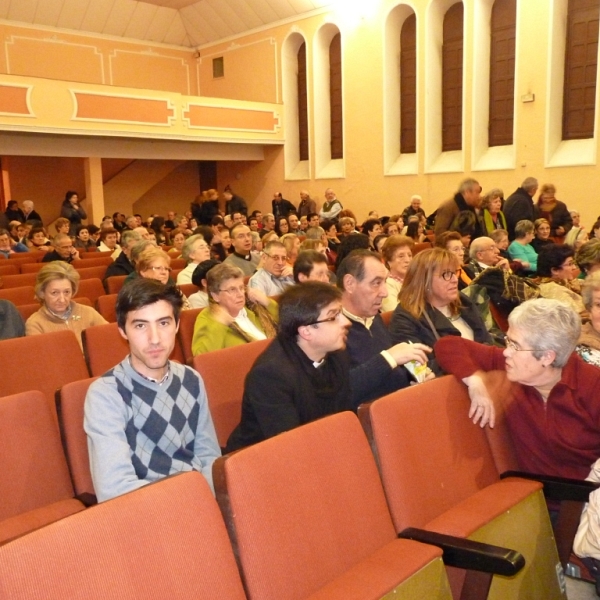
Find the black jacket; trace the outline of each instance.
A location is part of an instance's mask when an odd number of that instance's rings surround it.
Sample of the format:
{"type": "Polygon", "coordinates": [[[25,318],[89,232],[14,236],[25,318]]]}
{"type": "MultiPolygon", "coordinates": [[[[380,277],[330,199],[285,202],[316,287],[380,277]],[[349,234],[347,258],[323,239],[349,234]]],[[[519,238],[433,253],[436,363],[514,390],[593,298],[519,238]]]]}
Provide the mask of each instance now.
{"type": "Polygon", "coordinates": [[[105,281],[108,277],[114,276],[118,276],[127,275],[135,271],[134,267],[127,257],[124,252],[121,252],[117,258],[112,264],[108,266],[104,277],[105,281]]]}
{"type": "Polygon", "coordinates": [[[524,188],[520,187],[507,198],[502,210],[506,218],[509,235],[511,241],[515,240],[514,229],[518,221],[523,220],[527,220],[534,221],[534,204],[532,198],[524,188]]]}

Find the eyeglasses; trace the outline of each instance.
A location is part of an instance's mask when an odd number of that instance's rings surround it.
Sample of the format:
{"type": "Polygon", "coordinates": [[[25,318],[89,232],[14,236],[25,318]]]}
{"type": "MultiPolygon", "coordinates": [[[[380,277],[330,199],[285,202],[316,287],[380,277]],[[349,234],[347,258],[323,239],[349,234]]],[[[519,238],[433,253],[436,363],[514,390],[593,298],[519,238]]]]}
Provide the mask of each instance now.
{"type": "Polygon", "coordinates": [[[344,315],[341,309],[340,310],[336,312],[333,316],[323,319],[317,320],[307,324],[306,326],[316,325],[319,324],[323,323],[334,322],[344,315]]]}
{"type": "Polygon", "coordinates": [[[244,285],[239,287],[233,287],[225,289],[219,289],[219,292],[221,292],[229,294],[233,296],[234,295],[244,295],[245,293],[245,289],[244,285]]]}
{"type": "Polygon", "coordinates": [[[456,271],[452,270],[448,270],[441,273],[440,276],[442,278],[446,281],[450,281],[454,275],[457,279],[458,279],[462,270],[458,269],[456,271]]]}
{"type": "Polygon", "coordinates": [[[521,349],[517,344],[517,343],[512,340],[507,336],[505,336],[504,339],[505,344],[507,349],[509,349],[516,352],[528,351],[534,352],[537,350],[535,349],[521,349]]]}
{"type": "Polygon", "coordinates": [[[169,267],[161,266],[151,266],[150,269],[155,272],[163,273],[165,272],[169,273],[173,270],[169,267]]]}
{"type": "Polygon", "coordinates": [[[276,262],[286,262],[287,258],[287,256],[270,255],[265,252],[264,255],[270,258],[276,262]]]}

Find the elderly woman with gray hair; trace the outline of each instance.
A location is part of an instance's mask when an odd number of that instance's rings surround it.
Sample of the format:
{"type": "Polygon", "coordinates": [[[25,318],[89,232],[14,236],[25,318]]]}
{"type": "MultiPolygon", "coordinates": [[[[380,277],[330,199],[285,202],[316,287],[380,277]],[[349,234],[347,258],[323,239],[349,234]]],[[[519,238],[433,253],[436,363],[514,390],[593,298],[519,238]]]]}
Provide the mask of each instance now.
{"type": "Polygon", "coordinates": [[[515,240],[508,246],[508,253],[511,260],[520,262],[522,267],[525,272],[530,274],[537,272],[537,261],[538,257],[537,253],[530,243],[534,237],[534,224],[528,220],[520,220],[515,227],[515,240]]]}
{"type": "Polygon", "coordinates": [[[505,217],[502,211],[502,206],[504,198],[503,191],[498,188],[494,188],[487,193],[482,200],[480,208],[482,213],[483,222],[485,229],[485,235],[491,235],[492,232],[499,229],[507,230],[507,225],[505,217]]]}
{"type": "Polygon", "coordinates": [[[587,277],[582,287],[582,297],[584,305],[589,314],[590,320],[582,326],[581,332],[576,349],[577,354],[586,362],[600,368],[600,273],[597,272],[587,277]]]}
{"type": "Polygon", "coordinates": [[[573,309],[555,299],[535,299],[524,302],[510,314],[505,349],[481,345],[457,336],[441,338],[434,348],[437,359],[444,370],[457,376],[468,386],[471,403],[469,414],[475,424],[494,426],[495,408],[481,376],[485,371],[504,370],[507,378],[512,384],[510,391],[503,400],[506,421],[511,434],[520,468],[528,472],[580,479],[587,477],[591,466],[600,456],[600,370],[584,362],[574,351],[580,337],[581,319],[573,309]]]}
{"type": "Polygon", "coordinates": [[[182,258],[187,261],[187,266],[177,275],[177,284],[179,285],[192,283],[192,276],[198,264],[211,258],[210,251],[210,246],[202,235],[196,234],[188,238],[184,243],[182,249],[182,258]]]}

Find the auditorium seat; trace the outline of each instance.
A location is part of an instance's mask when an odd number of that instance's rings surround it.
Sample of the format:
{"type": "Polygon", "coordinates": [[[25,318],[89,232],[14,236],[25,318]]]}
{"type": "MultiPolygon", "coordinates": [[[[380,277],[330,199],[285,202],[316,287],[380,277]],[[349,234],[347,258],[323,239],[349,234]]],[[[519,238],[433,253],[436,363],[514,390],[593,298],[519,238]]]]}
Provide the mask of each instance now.
{"type": "Polygon", "coordinates": [[[112,276],[106,279],[106,288],[109,294],[116,294],[120,291],[124,284],[125,280],[127,276],[126,275],[112,276]]]}
{"type": "MultiPolygon", "coordinates": [[[[82,332],[82,341],[89,373],[80,379],[88,378],[89,374],[93,377],[102,375],[123,360],[129,353],[129,347],[127,342],[120,334],[116,323],[108,323],[108,324],[89,327],[82,332]]],[[[175,339],[175,346],[169,359],[185,364],[184,358],[179,345],[175,339]]]]}
{"type": "Polygon", "coordinates": [[[170,265],[173,270],[180,270],[184,269],[187,265],[187,263],[184,259],[180,258],[174,258],[170,260],[170,265]]]}
{"type": "MultiPolygon", "coordinates": [[[[25,322],[31,315],[32,315],[40,309],[41,304],[37,302],[29,304],[19,305],[18,304],[17,309],[25,322]]],[[[89,299],[85,298],[76,298],[75,301],[79,304],[85,305],[91,307],[92,305],[89,299]]]]}
{"type": "Polygon", "coordinates": [[[106,265],[100,265],[98,266],[94,266],[87,268],[78,268],[76,269],[80,276],[81,280],[90,279],[98,279],[102,280],[105,274],[107,269],[106,265]]]}
{"type": "Polygon", "coordinates": [[[56,405],[62,442],[74,489],[77,496],[85,499],[86,504],[90,505],[96,502],[95,492],[91,476],[87,443],[87,437],[83,427],[85,398],[89,387],[96,378],[91,378],[66,384],[56,392],[56,405]]]}
{"type": "Polygon", "coordinates": [[[36,282],[37,273],[24,273],[20,274],[1,276],[0,283],[3,289],[26,286],[34,286],[36,282]]]}
{"type": "Polygon", "coordinates": [[[20,266],[20,271],[22,274],[29,273],[36,273],[40,271],[44,266],[49,263],[39,262],[32,262],[22,263],[20,266]]]}
{"type": "Polygon", "coordinates": [[[75,260],[71,263],[74,268],[78,269],[82,268],[86,268],[98,266],[107,266],[113,263],[113,259],[109,256],[102,256],[96,257],[92,258],[88,258],[75,260]]]}
{"type": "Polygon", "coordinates": [[[87,297],[91,302],[94,307],[100,296],[105,295],[105,291],[102,282],[99,278],[92,278],[90,279],[81,279],[79,283],[78,290],[74,297],[76,301],[80,297],[87,297]]]}
{"type": "Polygon", "coordinates": [[[345,412],[321,419],[218,459],[214,464],[213,473],[216,493],[244,579],[248,597],[254,600],[339,600],[346,598],[373,600],[383,598],[451,598],[448,582],[444,576],[440,549],[396,537],[372,454],[355,415],[345,412]]]}
{"type": "Polygon", "coordinates": [[[245,600],[244,591],[224,525],[214,498],[204,477],[195,471],[171,477],[100,504],[10,543],[0,548],[0,596],[17,600],[140,600],[188,600],[204,598],[245,600]]]}
{"type": "MultiPolygon", "coordinates": [[[[484,430],[471,422],[468,416],[470,401],[466,387],[453,376],[446,376],[398,391],[359,408],[359,414],[376,456],[388,502],[397,532],[414,527],[512,548],[525,556],[526,566],[516,577],[494,577],[491,584],[489,599],[523,598],[545,600],[564,598],[556,572],[558,557],[541,484],[537,482],[514,478],[501,480],[484,430]]],[[[472,582],[463,570],[449,569],[448,573],[455,599],[472,582]]]]}
{"type": "Polygon", "coordinates": [[[203,309],[191,309],[187,310],[181,311],[180,316],[179,330],[178,331],[177,336],[186,364],[191,365],[193,359],[192,348],[191,348],[195,323],[198,315],[203,309]]]}
{"type": "Polygon", "coordinates": [[[381,313],[381,315],[380,315],[385,326],[388,327],[391,321],[391,319],[394,313],[394,311],[388,311],[381,313]]]}
{"type": "Polygon", "coordinates": [[[224,448],[230,435],[240,421],[245,377],[258,357],[272,341],[267,339],[201,354],[193,358],[193,367],[201,376],[205,384],[210,410],[220,446],[224,448]]]}
{"type": "Polygon", "coordinates": [[[80,259],[94,259],[102,257],[111,256],[113,251],[102,251],[104,252],[96,251],[80,252],[80,259]]]}
{"type": "Polygon", "coordinates": [[[100,296],[97,301],[97,310],[108,322],[112,323],[116,322],[116,302],[118,294],[109,294],[100,296]]]}
{"type": "Polygon", "coordinates": [[[35,294],[33,284],[28,286],[24,286],[6,289],[0,289],[0,299],[8,300],[17,306],[24,304],[32,304],[35,300],[35,294]]]}
{"type": "Polygon", "coordinates": [[[185,296],[189,298],[189,296],[195,293],[200,290],[200,288],[191,283],[189,284],[181,284],[177,286],[182,292],[185,296]]]}
{"type": "Polygon", "coordinates": [[[430,249],[433,247],[432,243],[428,242],[424,242],[422,243],[415,243],[412,248],[412,252],[413,256],[414,256],[421,251],[430,249]]]}
{"type": "Polygon", "coordinates": [[[183,269],[179,268],[178,269],[174,269],[171,271],[170,278],[175,282],[177,281],[177,277],[179,274],[183,269]]]}
{"type": "Polygon", "coordinates": [[[19,274],[19,265],[11,263],[6,262],[0,264],[0,277],[7,275],[14,275],[19,274]]]}
{"type": "Polygon", "coordinates": [[[19,264],[22,263],[29,263],[34,262],[41,261],[45,254],[45,252],[27,252],[10,254],[9,259],[19,264]]]}
{"type": "MultiPolygon", "coordinates": [[[[84,505],[75,498],[61,444],[54,407],[40,391],[31,391],[0,398],[0,544],[84,509],[84,505]]],[[[15,597],[1,592],[4,581],[0,585],[0,597],[15,597]]]]}
{"type": "Polygon", "coordinates": [[[53,406],[55,391],[67,383],[89,377],[84,358],[75,334],[69,330],[65,330],[0,341],[0,362],[3,366],[0,385],[2,395],[8,395],[35,390],[42,391],[53,406]]]}

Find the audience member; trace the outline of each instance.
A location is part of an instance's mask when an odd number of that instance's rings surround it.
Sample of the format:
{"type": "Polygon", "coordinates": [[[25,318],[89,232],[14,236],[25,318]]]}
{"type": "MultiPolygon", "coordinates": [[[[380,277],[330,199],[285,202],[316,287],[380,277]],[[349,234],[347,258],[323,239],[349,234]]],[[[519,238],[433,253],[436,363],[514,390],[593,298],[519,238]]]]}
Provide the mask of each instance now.
{"type": "Polygon", "coordinates": [[[238,345],[275,336],[278,313],[277,303],[259,290],[250,288],[246,289],[243,278],[243,272],[239,268],[223,263],[212,268],[207,275],[207,282],[209,298],[209,307],[201,312],[196,319],[192,344],[193,356],[211,351],[238,345]]]}
{"type": "Polygon", "coordinates": [[[25,220],[38,221],[43,225],[43,221],[39,213],[35,211],[34,206],[34,202],[31,200],[24,200],[22,203],[25,220]]]}
{"type": "Polygon", "coordinates": [[[520,262],[521,267],[525,273],[532,274],[536,273],[537,269],[537,254],[530,243],[533,239],[534,235],[534,226],[532,222],[527,220],[522,220],[517,223],[515,227],[515,240],[509,245],[508,250],[511,260],[520,262]]]}
{"type": "Polygon", "coordinates": [[[262,228],[259,232],[261,238],[268,233],[274,232],[275,228],[275,220],[274,215],[270,213],[266,213],[262,218],[262,228]]]}
{"type": "Polygon", "coordinates": [[[183,230],[176,228],[170,232],[170,240],[173,247],[168,250],[168,253],[175,258],[179,258],[181,255],[183,249],[183,245],[186,239],[186,235],[183,230]]]}
{"type": "Polygon", "coordinates": [[[479,237],[482,233],[482,229],[476,215],[475,210],[479,208],[481,201],[481,187],[477,181],[473,179],[466,179],[460,184],[458,192],[452,198],[442,203],[437,210],[435,222],[435,233],[436,237],[449,229],[453,222],[460,212],[467,211],[475,215],[475,220],[474,231],[472,238],[479,237]]]}
{"type": "Polygon", "coordinates": [[[54,223],[54,227],[57,233],[58,234],[62,234],[69,235],[71,225],[69,219],[63,217],[59,217],[54,223]]]}
{"type": "MultiPolygon", "coordinates": [[[[480,315],[470,299],[458,291],[459,261],[456,255],[439,248],[433,248],[419,253],[414,257],[408,269],[390,325],[390,335],[393,343],[410,341],[414,343],[423,343],[430,347],[434,346],[436,340],[445,336],[460,336],[483,343],[491,343],[492,339],[480,315]]],[[[440,374],[441,370],[432,354],[428,365],[436,374],[440,374]]]]}
{"type": "Polygon", "coordinates": [[[481,207],[484,229],[484,234],[489,236],[494,231],[500,229],[507,230],[507,223],[504,214],[501,209],[504,198],[503,191],[498,188],[494,188],[485,195],[481,203],[481,207]]]}
{"type": "Polygon", "coordinates": [[[341,230],[341,237],[344,237],[354,233],[357,233],[355,229],[356,225],[355,220],[351,217],[342,217],[339,219],[339,223],[341,230]]]}
{"type": "Polygon", "coordinates": [[[371,250],[375,250],[374,243],[374,239],[383,232],[383,229],[379,220],[379,219],[370,218],[365,221],[362,226],[362,233],[368,236],[369,240],[369,246],[371,250]]]}
{"type": "Polygon", "coordinates": [[[288,200],[284,199],[281,192],[275,192],[273,196],[272,205],[272,213],[276,220],[280,217],[287,217],[290,212],[296,212],[296,208],[293,203],[288,200]]]}
{"type": "Polygon", "coordinates": [[[527,177],[516,191],[507,198],[503,208],[503,211],[506,219],[510,242],[515,239],[515,229],[516,225],[519,221],[526,220],[533,222],[535,219],[535,209],[533,201],[533,197],[536,193],[538,189],[538,180],[533,177],[527,177]]]}
{"type": "Polygon", "coordinates": [[[435,243],[435,247],[444,249],[456,256],[459,262],[460,267],[459,282],[459,290],[463,290],[467,286],[471,284],[473,277],[464,268],[466,250],[463,244],[461,235],[457,232],[447,231],[436,237],[435,243]]]}
{"type": "Polygon", "coordinates": [[[192,282],[192,275],[197,265],[211,258],[210,253],[210,247],[202,235],[196,234],[185,240],[182,251],[182,258],[186,261],[187,265],[177,276],[177,285],[187,284],[192,282]]]}
{"type": "Polygon", "coordinates": [[[209,304],[209,299],[207,291],[207,277],[208,271],[220,263],[217,261],[209,259],[197,265],[192,275],[192,283],[200,289],[193,294],[190,295],[188,299],[190,308],[206,308],[209,304]]]}
{"type": "Polygon", "coordinates": [[[0,299],[0,340],[10,339],[25,336],[25,325],[21,316],[16,306],[11,302],[4,299],[0,299]]]}
{"type": "Polygon", "coordinates": [[[41,262],[62,261],[69,263],[80,258],[78,250],[74,246],[71,238],[69,235],[62,233],[58,233],[53,239],[52,243],[54,250],[46,253],[41,262]]]}
{"type": "Polygon", "coordinates": [[[120,242],[122,251],[117,257],[112,264],[108,266],[104,277],[105,281],[108,277],[128,275],[134,272],[135,268],[131,256],[133,247],[141,241],[141,236],[136,232],[132,230],[124,230],[121,234],[121,238],[120,242]]]}
{"type": "Polygon", "coordinates": [[[283,235],[280,240],[284,246],[286,251],[287,261],[287,266],[293,267],[299,251],[301,243],[297,235],[293,233],[289,233],[283,235]]]}
{"type": "Polygon", "coordinates": [[[287,264],[287,256],[286,247],[280,241],[270,241],[264,247],[262,265],[251,277],[248,283],[249,288],[259,290],[267,296],[276,296],[280,294],[288,287],[294,284],[293,277],[293,268],[287,264]]]}
{"type": "Polygon", "coordinates": [[[490,236],[494,241],[499,251],[502,258],[506,258],[507,260],[510,258],[508,252],[509,240],[508,231],[503,229],[499,229],[492,232],[490,236]]]}
{"type": "Polygon", "coordinates": [[[480,237],[473,241],[470,247],[469,252],[470,260],[466,269],[473,278],[489,267],[497,267],[510,272],[510,266],[508,260],[500,256],[500,253],[493,239],[488,237],[480,237]]]}
{"type": "Polygon", "coordinates": [[[582,287],[582,299],[585,307],[589,314],[590,321],[582,325],[581,331],[575,351],[584,361],[597,367],[600,367],[600,274],[596,273],[589,276],[585,281],[582,287]]]}
{"type": "Polygon", "coordinates": [[[242,224],[240,225],[235,225],[231,230],[230,234],[234,251],[226,258],[225,263],[240,268],[245,276],[250,276],[257,270],[260,260],[258,253],[252,251],[253,240],[252,239],[252,232],[248,226],[242,224]]]}
{"type": "Polygon", "coordinates": [[[600,239],[595,238],[585,243],[576,253],[575,262],[581,271],[583,276],[587,276],[595,272],[600,269],[600,239]]]}
{"type": "Polygon", "coordinates": [[[316,206],[316,202],[310,198],[309,191],[303,190],[300,193],[301,200],[298,207],[298,217],[307,216],[309,214],[317,212],[316,206]]]}
{"type": "Polygon", "coordinates": [[[307,249],[300,251],[293,266],[293,275],[295,283],[303,283],[309,281],[319,281],[325,283],[330,282],[330,274],[327,259],[323,253],[316,250],[307,249]]]}
{"type": "Polygon", "coordinates": [[[78,193],[74,191],[68,191],[65,196],[65,199],[62,204],[61,209],[61,217],[68,219],[70,223],[69,235],[75,238],[76,232],[76,227],[81,224],[82,220],[87,218],[87,214],[80,204],[78,193]]]}
{"type": "Polygon", "coordinates": [[[74,332],[81,347],[82,345],[81,332],[88,327],[108,323],[94,308],[72,301],[79,287],[80,275],[72,266],[63,261],[55,261],[42,267],[36,276],[35,295],[41,305],[40,309],[26,320],[26,335],[32,335],[56,331],[69,330],[74,332]]]}
{"type": "Polygon", "coordinates": [[[337,272],[337,285],[342,291],[342,300],[343,312],[350,322],[346,347],[352,370],[362,371],[364,379],[371,379],[373,384],[369,393],[360,398],[361,402],[372,400],[408,386],[410,381],[409,372],[401,366],[413,360],[425,365],[430,348],[420,343],[413,344],[401,343],[394,345],[379,313],[383,300],[388,294],[386,284],[387,271],[378,255],[368,250],[355,250],[344,259],[337,272]]]}
{"type": "Polygon", "coordinates": [[[330,187],[325,190],[325,197],[326,199],[319,213],[320,219],[327,219],[337,221],[338,218],[343,208],[335,193],[330,187]]]}
{"type": "Polygon", "coordinates": [[[386,280],[386,284],[388,295],[382,300],[382,311],[387,312],[395,309],[398,303],[398,296],[409,266],[413,256],[412,251],[414,244],[413,240],[407,236],[397,235],[391,235],[385,242],[382,249],[382,254],[385,264],[389,272],[386,280]]]}
{"type": "Polygon", "coordinates": [[[129,345],[129,355],[116,366],[94,382],[89,388],[84,407],[84,428],[87,434],[91,473],[95,491],[100,502],[113,498],[175,473],[195,470],[200,471],[212,487],[212,464],[220,453],[203,383],[195,370],[168,359],[175,345],[182,302],[181,292],[172,286],[164,286],[156,281],[140,279],[123,288],[119,294],[116,307],[119,332],[129,345]]]}
{"type": "Polygon", "coordinates": [[[247,204],[245,200],[241,197],[234,193],[232,189],[228,185],[224,191],[223,195],[225,202],[225,212],[232,215],[237,212],[238,212],[244,215],[248,214],[247,204]]]}
{"type": "Polygon", "coordinates": [[[26,219],[24,214],[22,210],[18,206],[18,202],[15,200],[9,200],[7,203],[7,207],[5,211],[6,218],[8,222],[13,221],[18,221],[24,223],[26,219]]]}
{"type": "Polygon", "coordinates": [[[301,233],[299,225],[299,219],[297,213],[291,212],[288,216],[289,232],[298,235],[302,234],[301,233]]]}
{"type": "Polygon", "coordinates": [[[115,261],[122,251],[118,244],[118,237],[119,235],[116,229],[112,228],[103,228],[100,234],[100,242],[98,246],[98,252],[111,252],[111,257],[115,261]]]}
{"type": "Polygon", "coordinates": [[[406,207],[403,211],[401,215],[403,222],[408,222],[409,217],[421,214],[425,216],[425,212],[422,208],[422,199],[420,195],[415,195],[411,196],[411,201],[410,205],[406,207]]]}
{"type": "Polygon", "coordinates": [[[8,231],[5,229],[0,229],[0,253],[4,254],[5,257],[8,258],[10,254],[28,252],[29,250],[26,245],[19,242],[14,242],[11,238],[8,231]]]}
{"type": "Polygon", "coordinates": [[[576,251],[585,243],[590,239],[587,232],[584,228],[580,227],[573,226],[566,235],[564,239],[564,244],[570,246],[576,251]]]}
{"type": "Polygon", "coordinates": [[[561,237],[567,234],[572,226],[572,220],[569,212],[565,204],[556,198],[556,187],[552,184],[545,184],[541,186],[537,204],[535,207],[535,214],[536,218],[544,218],[551,224],[551,237],[561,237]]]}
{"type": "Polygon", "coordinates": [[[280,217],[276,218],[275,230],[279,237],[289,233],[290,229],[289,227],[289,223],[286,217],[280,217]]]}
{"type": "Polygon", "coordinates": [[[535,220],[534,225],[534,232],[535,236],[531,243],[531,245],[538,254],[542,247],[554,243],[550,236],[550,224],[546,219],[540,218],[535,220]]]}
{"type": "Polygon", "coordinates": [[[96,251],[97,249],[96,243],[90,237],[88,226],[80,224],[76,228],[76,235],[74,245],[75,248],[81,251],[87,252],[88,251],[96,251]]]}

